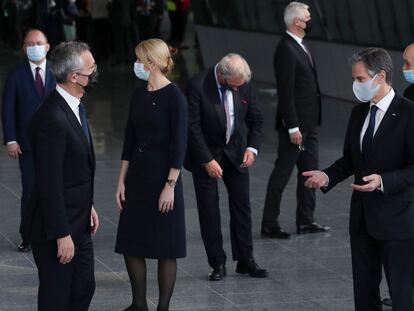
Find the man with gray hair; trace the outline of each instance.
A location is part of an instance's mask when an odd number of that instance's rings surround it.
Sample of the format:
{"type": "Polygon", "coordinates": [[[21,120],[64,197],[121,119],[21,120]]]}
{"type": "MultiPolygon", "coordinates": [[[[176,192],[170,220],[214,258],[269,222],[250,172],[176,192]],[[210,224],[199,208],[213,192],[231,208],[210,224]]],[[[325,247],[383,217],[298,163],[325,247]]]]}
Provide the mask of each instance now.
{"type": "Polygon", "coordinates": [[[208,258],[208,262],[212,269],[208,280],[215,281],[220,280],[226,276],[226,254],[223,248],[218,190],[218,180],[222,179],[227,189],[229,199],[231,240],[233,260],[238,261],[236,272],[249,275],[253,277],[267,277],[267,271],[258,266],[253,257],[249,189],[249,181],[248,168],[253,164],[258,153],[260,143],[263,118],[250,82],[251,72],[248,64],[240,55],[232,53],[222,58],[218,64],[192,78],[188,83],[186,91],[189,109],[188,118],[189,122],[188,149],[187,156],[184,164],[185,168],[192,172],[197,202],[202,237],[208,258]]]}
{"type": "Polygon", "coordinates": [[[381,281],[383,265],[390,290],[393,310],[398,311],[414,310],[413,288],[414,258],[414,142],[412,135],[414,131],[414,103],[396,94],[391,85],[393,70],[391,58],[383,48],[367,48],[355,54],[350,61],[352,66],[353,90],[356,97],[362,103],[354,107],[350,115],[343,151],[343,156],[328,168],[322,171],[310,171],[302,173],[307,179],[305,185],[311,188],[321,188],[323,192],[327,192],[340,182],[354,174],[354,182],[351,186],[353,190],[350,211],[350,234],[355,306],[355,311],[382,311],[379,286],[381,281]]]}
{"type": "Polygon", "coordinates": [[[314,60],[303,40],[306,33],[309,29],[311,18],[308,5],[298,2],[292,2],[285,8],[284,19],[287,30],[278,45],[274,57],[274,65],[278,94],[278,104],[276,118],[276,129],[278,133],[278,155],[268,182],[267,190],[263,213],[261,233],[263,237],[286,239],[290,237],[289,233],[285,232],[279,224],[280,206],[283,192],[296,165],[298,170],[297,181],[297,190],[296,229],[298,234],[315,233],[329,231],[329,227],[316,223],[314,218],[315,204],[315,190],[304,187],[304,178],[300,175],[304,170],[318,169],[318,145],[316,128],[321,122],[321,101],[316,69],[314,60]]]}
{"type": "Polygon", "coordinates": [[[93,192],[95,164],[94,151],[83,105],[80,101],[86,90],[96,83],[97,75],[97,67],[87,44],[79,42],[65,42],[58,45],[51,54],[52,70],[57,82],[56,88],[45,100],[43,104],[34,115],[31,124],[30,139],[33,152],[35,175],[33,190],[29,206],[23,216],[22,235],[32,243],[33,255],[39,273],[38,309],[44,311],[88,310],[95,288],[93,248],[91,237],[97,230],[99,223],[93,204],[93,192]]]}

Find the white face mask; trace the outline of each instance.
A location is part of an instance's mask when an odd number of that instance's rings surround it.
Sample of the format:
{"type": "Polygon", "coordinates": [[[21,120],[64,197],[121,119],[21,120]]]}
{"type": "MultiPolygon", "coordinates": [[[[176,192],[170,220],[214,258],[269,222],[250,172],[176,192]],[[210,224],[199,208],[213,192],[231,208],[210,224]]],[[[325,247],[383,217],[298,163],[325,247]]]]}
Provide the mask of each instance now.
{"type": "Polygon", "coordinates": [[[150,74],[150,72],[145,70],[144,65],[143,63],[139,63],[135,62],[134,65],[134,72],[136,76],[140,79],[147,81],[148,81],[150,74]]]}
{"type": "Polygon", "coordinates": [[[44,44],[40,45],[38,45],[30,46],[26,48],[26,54],[29,60],[35,62],[36,62],[40,61],[45,58],[47,53],[46,48],[44,44]]]}
{"type": "Polygon", "coordinates": [[[377,76],[377,73],[372,79],[365,82],[360,82],[354,81],[353,84],[353,91],[357,99],[362,102],[370,102],[379,90],[380,86],[379,84],[375,86],[373,86],[373,82],[377,76]]]}

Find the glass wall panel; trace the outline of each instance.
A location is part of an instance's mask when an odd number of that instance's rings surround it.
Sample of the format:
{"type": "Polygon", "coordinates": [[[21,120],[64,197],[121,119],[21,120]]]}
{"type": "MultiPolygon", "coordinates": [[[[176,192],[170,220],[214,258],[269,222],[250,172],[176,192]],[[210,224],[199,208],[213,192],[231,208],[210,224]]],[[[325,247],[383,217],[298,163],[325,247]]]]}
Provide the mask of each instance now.
{"type": "MultiPolygon", "coordinates": [[[[312,39],[346,43],[367,46],[379,46],[390,49],[402,49],[408,44],[414,41],[414,0],[301,0],[309,5],[312,16],[312,30],[306,35],[312,39]]],[[[191,2],[196,24],[258,32],[281,34],[285,31],[283,19],[284,8],[291,1],[287,0],[192,0],[191,2]]]]}

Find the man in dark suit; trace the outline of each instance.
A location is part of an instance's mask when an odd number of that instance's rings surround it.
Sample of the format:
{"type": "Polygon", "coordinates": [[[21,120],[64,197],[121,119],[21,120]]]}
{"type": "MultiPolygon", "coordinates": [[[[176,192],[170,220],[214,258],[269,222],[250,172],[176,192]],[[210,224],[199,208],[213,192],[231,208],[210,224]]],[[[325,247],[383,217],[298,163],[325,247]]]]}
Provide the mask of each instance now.
{"type": "MultiPolygon", "coordinates": [[[[405,80],[410,84],[404,91],[403,96],[412,101],[414,101],[414,44],[409,44],[411,45],[407,46],[403,54],[404,64],[402,69],[405,80]]],[[[391,298],[385,298],[381,301],[385,306],[392,307],[392,302],[391,298]]]]}
{"type": "Polygon", "coordinates": [[[282,229],[278,221],[282,194],[296,165],[298,169],[297,186],[297,203],[296,222],[298,234],[329,231],[329,227],[319,225],[314,219],[315,201],[315,190],[304,187],[304,180],[301,174],[304,170],[316,169],[318,165],[318,147],[316,127],[321,124],[321,102],[315,63],[308,49],[304,44],[303,39],[309,26],[311,18],[307,5],[297,2],[292,2],[285,9],[284,18],[287,29],[286,33],[279,43],[274,56],[274,65],[279,99],[276,117],[276,129],[278,133],[278,156],[275,162],[273,170],[269,179],[264,207],[261,232],[262,236],[285,239],[291,236],[282,229]]]}
{"type": "Polygon", "coordinates": [[[382,310],[379,289],[383,264],[390,289],[394,311],[414,310],[413,280],[414,244],[413,238],[414,230],[414,141],[412,137],[414,130],[414,103],[396,94],[391,86],[393,67],[390,56],[385,50],[378,48],[368,48],[353,55],[350,61],[352,65],[353,89],[356,97],[363,103],[356,106],[352,111],[349,121],[343,149],[343,156],[328,168],[323,171],[311,171],[302,173],[307,179],[305,185],[312,188],[321,188],[325,193],[347,177],[354,175],[353,189],[350,212],[350,232],[355,304],[356,311],[382,310]]]}
{"type": "Polygon", "coordinates": [[[95,289],[93,247],[91,237],[96,231],[99,223],[97,215],[93,207],[93,183],[95,167],[95,161],[92,142],[86,119],[84,107],[80,101],[85,91],[97,81],[97,67],[87,44],[79,42],[66,42],[58,45],[52,52],[52,70],[58,84],[32,118],[30,136],[32,146],[35,172],[34,187],[28,208],[23,216],[22,227],[23,236],[30,239],[39,276],[38,309],[42,310],[88,310],[95,289]]]}
{"type": "MultiPolygon", "coordinates": [[[[50,65],[46,58],[47,53],[49,50],[49,45],[45,36],[40,30],[33,29],[26,34],[23,44],[23,50],[27,58],[24,62],[11,69],[7,76],[3,92],[2,119],[4,144],[6,145],[8,154],[11,158],[19,160],[22,181],[21,214],[24,214],[32,188],[34,169],[31,149],[29,141],[28,127],[31,117],[41,104],[44,98],[55,88],[56,82],[50,70],[50,65]]],[[[26,252],[30,250],[30,246],[28,242],[23,239],[18,247],[18,251],[22,252],[26,252]]]]}
{"type": "Polygon", "coordinates": [[[414,101],[414,43],[409,45],[408,45],[405,50],[403,56],[404,59],[403,72],[405,79],[410,85],[406,88],[403,95],[407,98],[413,101],[414,101]]]}
{"type": "Polygon", "coordinates": [[[250,83],[251,72],[247,62],[238,54],[228,54],[215,66],[197,75],[189,81],[186,91],[189,107],[189,125],[188,152],[184,166],[192,172],[196,195],[202,237],[208,258],[208,262],[213,269],[209,276],[209,280],[221,280],[226,274],[225,264],[226,260],[222,237],[217,180],[222,179],[227,189],[229,198],[231,240],[233,259],[238,261],[236,273],[247,273],[253,277],[267,277],[267,271],[258,267],[253,258],[253,252],[251,226],[248,167],[252,165],[258,152],[260,142],[263,119],[250,83]]]}

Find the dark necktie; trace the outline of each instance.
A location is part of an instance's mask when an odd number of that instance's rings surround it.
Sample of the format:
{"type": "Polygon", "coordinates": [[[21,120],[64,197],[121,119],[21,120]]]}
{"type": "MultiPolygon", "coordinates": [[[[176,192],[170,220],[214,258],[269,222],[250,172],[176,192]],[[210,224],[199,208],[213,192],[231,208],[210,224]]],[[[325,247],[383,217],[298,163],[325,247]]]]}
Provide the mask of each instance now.
{"type": "Polygon", "coordinates": [[[362,152],[363,154],[368,152],[372,144],[373,140],[375,125],[375,119],[378,108],[376,105],[372,105],[371,108],[369,123],[366,131],[363,137],[362,144],[362,152]]]}
{"type": "Polygon", "coordinates": [[[313,59],[308,48],[304,42],[303,40],[302,43],[302,44],[307,55],[311,63],[312,67],[314,66],[313,59]]]}
{"type": "Polygon", "coordinates": [[[230,109],[229,104],[227,100],[226,92],[228,89],[229,88],[225,86],[221,86],[220,89],[222,97],[220,98],[222,99],[221,101],[225,111],[226,117],[226,143],[228,143],[230,139],[231,133],[231,122],[230,109]]]}
{"type": "Polygon", "coordinates": [[[89,144],[90,145],[91,145],[89,133],[86,117],[85,109],[82,103],[80,103],[79,106],[79,115],[81,123],[82,129],[86,137],[89,144]]]}
{"type": "Polygon", "coordinates": [[[35,71],[35,84],[37,92],[40,98],[43,98],[44,92],[44,85],[39,71],[40,71],[41,68],[40,67],[36,67],[35,71]]]}

